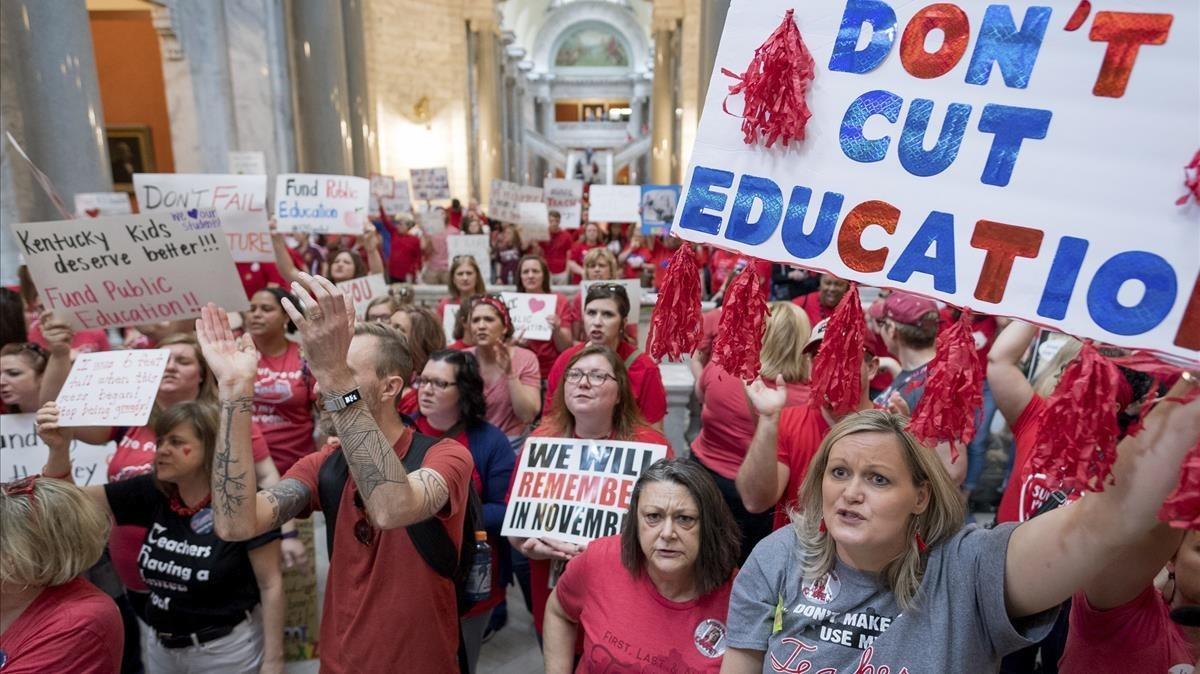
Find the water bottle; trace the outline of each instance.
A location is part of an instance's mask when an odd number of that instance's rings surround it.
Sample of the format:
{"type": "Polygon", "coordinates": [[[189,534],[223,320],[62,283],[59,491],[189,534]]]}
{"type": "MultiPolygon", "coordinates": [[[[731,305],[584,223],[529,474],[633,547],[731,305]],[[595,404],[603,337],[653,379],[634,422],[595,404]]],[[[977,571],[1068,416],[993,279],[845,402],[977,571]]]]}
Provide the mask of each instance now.
{"type": "Polygon", "coordinates": [[[492,588],[491,577],[491,550],[487,540],[487,531],[476,531],[473,555],[469,573],[466,584],[466,590],[467,598],[473,603],[483,602],[491,595],[492,588]]]}

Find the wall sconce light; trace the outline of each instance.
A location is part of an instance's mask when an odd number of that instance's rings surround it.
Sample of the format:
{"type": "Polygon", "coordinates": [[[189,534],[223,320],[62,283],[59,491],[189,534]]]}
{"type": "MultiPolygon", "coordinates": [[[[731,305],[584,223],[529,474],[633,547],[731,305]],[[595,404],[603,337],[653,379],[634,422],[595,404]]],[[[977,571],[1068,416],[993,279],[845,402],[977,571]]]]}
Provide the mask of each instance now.
{"type": "Polygon", "coordinates": [[[429,100],[427,96],[422,96],[413,106],[412,110],[413,118],[416,122],[426,125],[427,130],[431,128],[432,113],[429,100]]]}

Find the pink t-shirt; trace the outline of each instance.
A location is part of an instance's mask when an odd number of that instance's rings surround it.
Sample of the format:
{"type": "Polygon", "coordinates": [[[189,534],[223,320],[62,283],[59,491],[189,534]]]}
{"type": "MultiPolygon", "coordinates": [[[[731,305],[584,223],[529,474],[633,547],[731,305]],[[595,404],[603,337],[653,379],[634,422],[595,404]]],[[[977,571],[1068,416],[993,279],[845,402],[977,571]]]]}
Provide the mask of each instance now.
{"type": "MultiPolygon", "coordinates": [[[[524,342],[525,348],[534,353],[538,361],[540,373],[543,378],[548,375],[561,351],[559,350],[552,337],[551,339],[542,341],[528,340],[524,342]]],[[[570,309],[570,302],[560,293],[553,293],[556,297],[556,304],[554,312],[560,321],[560,325],[567,325],[570,309]]]]}
{"type": "MultiPolygon", "coordinates": [[[[692,445],[692,451],[703,464],[718,474],[733,480],[747,452],[757,424],[757,416],[746,397],[742,381],[738,377],[731,375],[715,364],[710,363],[704,368],[699,384],[704,400],[701,416],[702,428],[692,445]]],[[[803,405],[808,402],[810,394],[808,383],[787,384],[788,396],[787,406],[803,405]]]]}
{"type": "Polygon", "coordinates": [[[1063,654],[1058,664],[1059,671],[1065,674],[1175,674],[1190,673],[1200,653],[1194,652],[1181,630],[1170,618],[1169,607],[1155,587],[1151,584],[1137,597],[1123,605],[1106,611],[1098,611],[1090,606],[1083,592],[1077,592],[1073,600],[1069,620],[1070,628],[1063,654]]]}
{"type": "Polygon", "coordinates": [[[315,451],[313,432],[314,422],[311,404],[316,400],[315,380],[309,371],[297,344],[290,342],[285,352],[276,357],[260,356],[254,395],[253,421],[259,425],[266,439],[272,457],[280,474],[284,474],[300,458],[315,451]]]}
{"type": "Polygon", "coordinates": [[[683,602],[674,602],[661,595],[644,570],[635,578],[621,564],[621,536],[610,536],[593,541],[582,554],[567,564],[554,592],[567,617],[579,623],[583,636],[583,655],[575,671],[579,673],[629,671],[680,672],[719,672],[726,647],[726,620],[733,577],[708,594],[683,602]]]}
{"type": "Polygon", "coordinates": [[[461,234],[461,230],[457,228],[447,225],[444,231],[439,233],[430,235],[431,248],[429,256],[426,261],[427,268],[437,271],[449,270],[449,259],[447,238],[449,236],[461,234]]]}
{"type": "MultiPolygon", "coordinates": [[[[498,427],[506,436],[513,437],[521,435],[529,424],[520,420],[514,412],[506,375],[500,374],[490,378],[484,377],[484,393],[487,410],[487,421],[498,427]]],[[[522,384],[536,388],[540,391],[541,377],[537,358],[530,350],[519,347],[511,347],[512,372],[522,384]]],[[[476,356],[476,347],[470,347],[467,351],[476,356]]]]}

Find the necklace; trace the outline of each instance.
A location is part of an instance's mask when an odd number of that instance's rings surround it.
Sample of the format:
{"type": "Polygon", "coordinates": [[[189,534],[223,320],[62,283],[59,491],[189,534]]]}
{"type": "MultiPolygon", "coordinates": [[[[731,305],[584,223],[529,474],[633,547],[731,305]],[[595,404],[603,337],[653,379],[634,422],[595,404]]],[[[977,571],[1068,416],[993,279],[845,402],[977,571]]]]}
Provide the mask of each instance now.
{"type": "Polygon", "coordinates": [[[182,517],[191,517],[201,510],[209,506],[211,501],[211,494],[207,495],[194,507],[189,507],[184,504],[176,492],[169,498],[169,506],[173,513],[182,517]]]}

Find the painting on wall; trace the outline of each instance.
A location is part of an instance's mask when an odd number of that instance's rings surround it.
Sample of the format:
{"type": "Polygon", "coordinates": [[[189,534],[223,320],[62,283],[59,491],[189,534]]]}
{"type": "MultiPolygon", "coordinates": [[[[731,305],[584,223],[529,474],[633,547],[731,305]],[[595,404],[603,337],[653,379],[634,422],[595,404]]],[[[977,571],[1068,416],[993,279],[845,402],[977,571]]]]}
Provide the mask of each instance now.
{"type": "Polygon", "coordinates": [[[133,173],[155,173],[154,152],[150,127],[146,125],[125,125],[106,127],[106,138],[111,167],[114,190],[133,192],[133,173]]]}
{"type": "Polygon", "coordinates": [[[625,47],[613,32],[595,27],[588,27],[580,30],[568,37],[560,46],[555,57],[555,66],[562,67],[628,67],[630,63],[625,47]]]}

